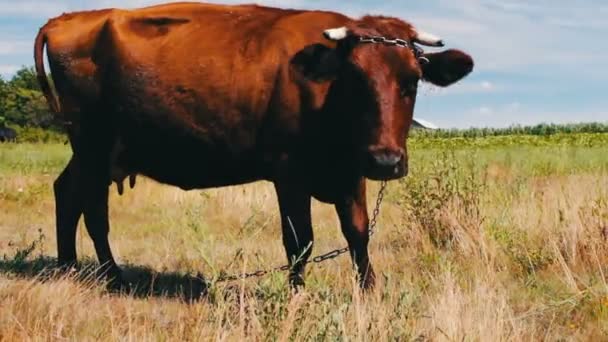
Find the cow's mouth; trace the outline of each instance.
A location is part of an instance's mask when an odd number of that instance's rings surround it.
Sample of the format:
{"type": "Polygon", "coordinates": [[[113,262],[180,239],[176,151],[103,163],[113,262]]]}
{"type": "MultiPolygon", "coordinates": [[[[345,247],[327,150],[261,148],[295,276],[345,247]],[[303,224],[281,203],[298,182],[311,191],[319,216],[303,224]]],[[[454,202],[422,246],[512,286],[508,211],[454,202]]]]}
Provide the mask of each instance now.
{"type": "Polygon", "coordinates": [[[369,161],[365,170],[364,175],[368,179],[381,181],[384,180],[392,180],[401,178],[407,176],[408,170],[407,163],[403,159],[398,162],[394,164],[379,164],[373,160],[369,161]]]}

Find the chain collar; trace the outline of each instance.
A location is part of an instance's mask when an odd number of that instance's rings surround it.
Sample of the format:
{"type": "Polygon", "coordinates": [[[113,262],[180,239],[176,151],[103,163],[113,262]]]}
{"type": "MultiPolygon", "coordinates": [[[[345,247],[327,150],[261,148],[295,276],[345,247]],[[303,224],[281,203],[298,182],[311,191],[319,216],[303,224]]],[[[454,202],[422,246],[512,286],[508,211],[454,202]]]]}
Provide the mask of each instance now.
{"type": "Polygon", "coordinates": [[[411,49],[417,59],[424,62],[430,61],[424,56],[423,58],[424,50],[418,46],[403,39],[398,38],[392,39],[387,38],[382,36],[362,36],[358,38],[360,43],[382,44],[384,45],[402,47],[411,49]]]}

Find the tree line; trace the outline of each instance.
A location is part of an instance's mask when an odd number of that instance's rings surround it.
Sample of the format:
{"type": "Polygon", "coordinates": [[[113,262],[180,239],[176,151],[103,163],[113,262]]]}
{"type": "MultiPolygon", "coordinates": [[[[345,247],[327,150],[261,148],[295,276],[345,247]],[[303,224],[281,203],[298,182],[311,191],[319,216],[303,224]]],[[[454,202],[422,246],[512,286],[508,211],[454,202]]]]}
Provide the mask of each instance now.
{"type": "Polygon", "coordinates": [[[36,73],[33,67],[22,67],[9,81],[0,76],[0,126],[5,125],[11,127],[16,127],[23,128],[27,127],[38,128],[49,130],[60,131],[61,127],[50,110],[38,84],[36,73]]]}
{"type": "Polygon", "coordinates": [[[412,135],[419,137],[442,138],[477,138],[497,136],[521,136],[525,135],[534,136],[549,136],[557,134],[605,133],[608,133],[608,122],[604,123],[598,122],[592,122],[588,123],[581,123],[561,124],[545,123],[529,126],[514,125],[504,128],[493,128],[489,127],[483,128],[455,129],[421,130],[414,131],[412,135]]]}

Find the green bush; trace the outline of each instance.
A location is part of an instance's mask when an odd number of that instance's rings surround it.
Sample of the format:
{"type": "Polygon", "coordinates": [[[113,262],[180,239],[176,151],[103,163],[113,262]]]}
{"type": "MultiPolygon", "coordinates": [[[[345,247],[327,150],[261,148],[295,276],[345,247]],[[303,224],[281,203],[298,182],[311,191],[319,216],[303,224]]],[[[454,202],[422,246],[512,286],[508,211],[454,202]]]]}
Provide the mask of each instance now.
{"type": "Polygon", "coordinates": [[[36,72],[33,67],[24,67],[15,74],[9,82],[0,77],[0,115],[3,119],[1,125],[42,128],[47,130],[56,131],[61,131],[61,126],[57,121],[54,114],[51,112],[44,96],[40,90],[37,79],[36,72]]]}
{"type": "Polygon", "coordinates": [[[16,130],[17,134],[17,142],[24,143],[62,143],[67,142],[67,135],[53,130],[44,129],[39,127],[37,127],[25,126],[27,127],[11,126],[16,130]]]}

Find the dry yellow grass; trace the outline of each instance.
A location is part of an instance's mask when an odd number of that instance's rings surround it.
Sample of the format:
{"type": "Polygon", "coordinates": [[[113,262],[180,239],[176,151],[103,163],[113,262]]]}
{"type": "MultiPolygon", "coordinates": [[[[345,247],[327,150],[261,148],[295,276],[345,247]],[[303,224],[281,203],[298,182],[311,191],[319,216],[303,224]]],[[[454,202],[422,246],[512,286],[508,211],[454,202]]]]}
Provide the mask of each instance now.
{"type": "MultiPolygon", "coordinates": [[[[263,340],[450,341],[605,340],[608,333],[608,287],[606,280],[608,253],[608,164],[603,158],[596,166],[567,172],[526,168],[527,158],[507,163],[491,154],[468,172],[463,162],[450,172],[449,159],[427,168],[419,167],[410,179],[391,183],[379,220],[379,231],[371,241],[371,254],[380,282],[374,293],[359,294],[347,256],[307,269],[307,290],[296,295],[288,293],[283,273],[243,282],[213,284],[206,296],[195,303],[157,293],[160,289],[172,292],[174,286],[187,283],[188,275],[203,273],[209,280],[220,271],[235,272],[280,265],[285,262],[274,190],[269,183],[202,191],[185,192],[140,178],[136,187],[120,198],[114,190],[111,199],[111,244],[130,281],[149,277],[152,270],[159,279],[151,296],[109,293],[101,282],[72,275],[34,276],[32,269],[49,264],[47,256],[55,256],[53,204],[51,186],[56,170],[5,168],[0,175],[0,279],[0,341],[43,340],[263,340]],[[26,260],[15,255],[40,240],[26,260]],[[427,181],[438,174],[452,187],[427,181]]],[[[315,202],[313,208],[315,228],[315,254],[345,245],[332,207],[315,202]]],[[[79,227],[78,244],[79,258],[94,258],[93,247],[84,227],[79,227]]],[[[374,203],[377,183],[370,183],[369,203],[374,203]]]]}

